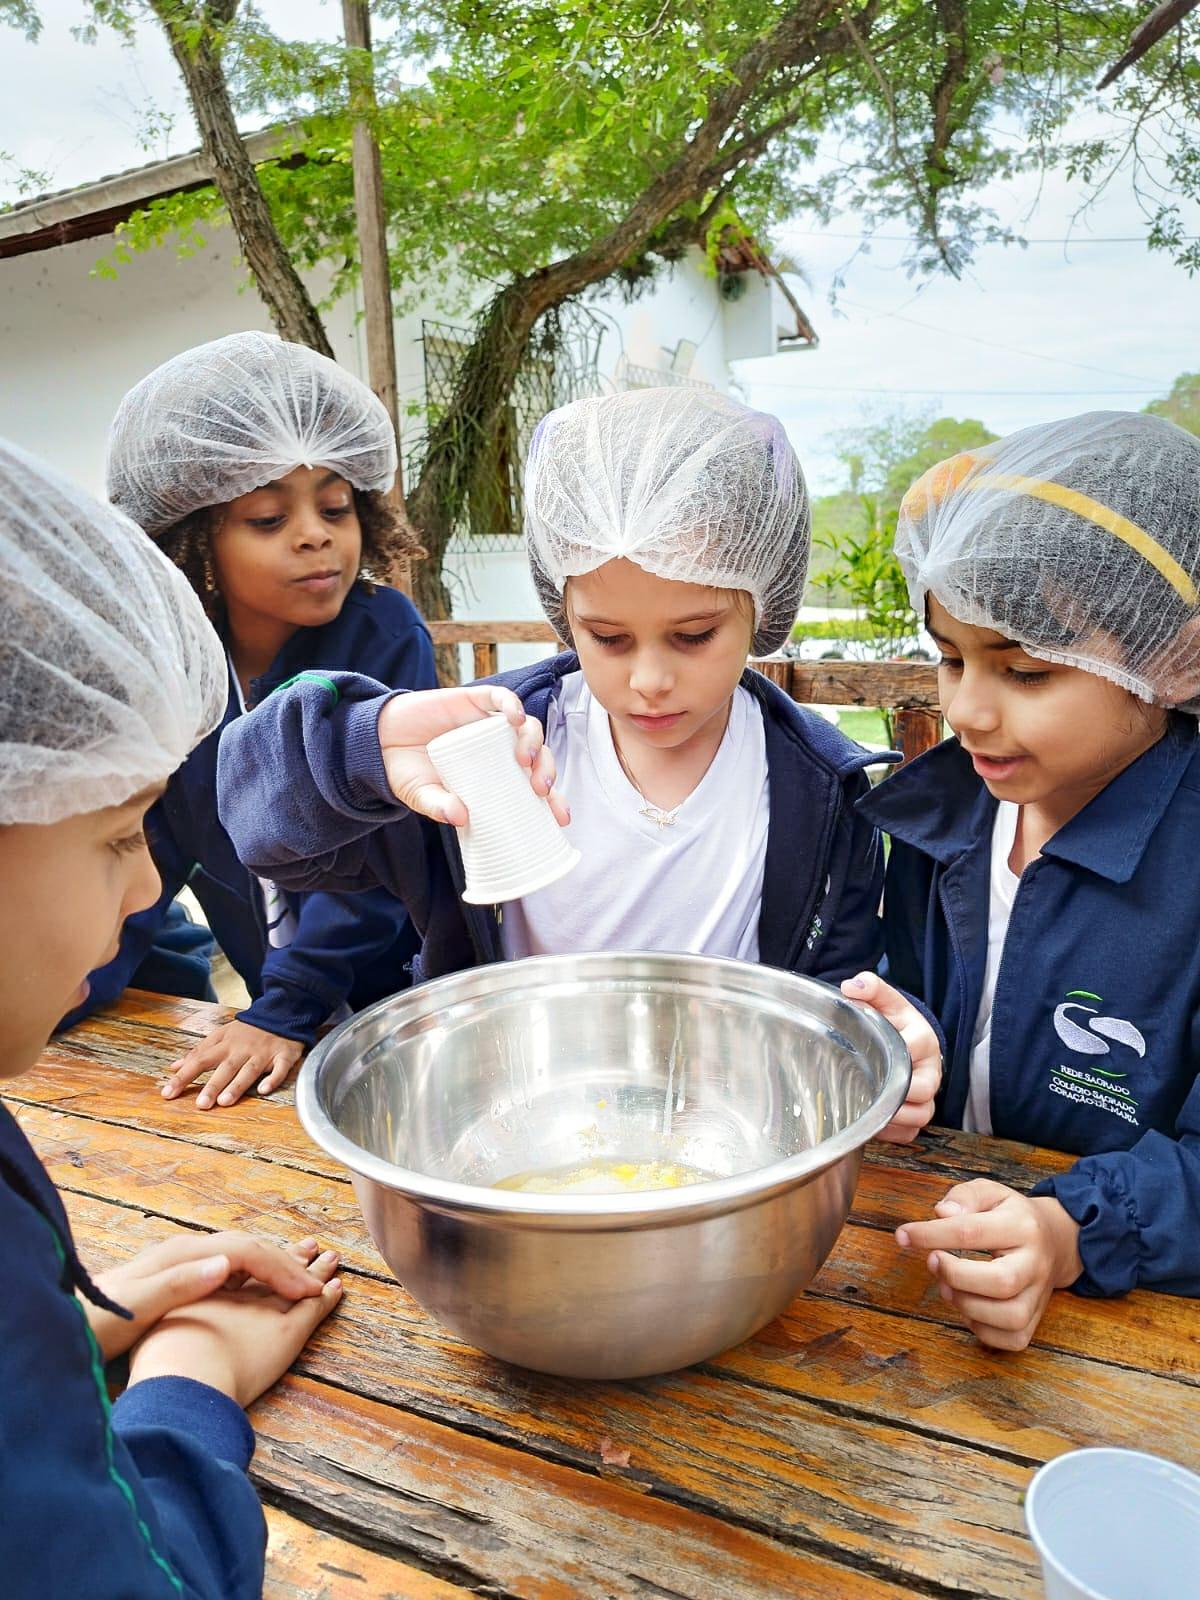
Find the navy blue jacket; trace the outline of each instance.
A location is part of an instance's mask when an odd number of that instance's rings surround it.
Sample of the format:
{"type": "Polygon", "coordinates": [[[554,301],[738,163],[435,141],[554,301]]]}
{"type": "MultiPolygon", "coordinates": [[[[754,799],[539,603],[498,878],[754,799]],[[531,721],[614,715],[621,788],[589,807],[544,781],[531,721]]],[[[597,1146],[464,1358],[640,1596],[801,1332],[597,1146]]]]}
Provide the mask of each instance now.
{"type": "MultiPolygon", "coordinates": [[[[170,779],[166,792],[149,813],[145,831],[164,886],[157,905],[126,920],[118,957],[88,978],[92,989],[85,1005],[63,1021],[66,1026],[120,995],[152,948],[171,901],[186,882],[199,900],[215,939],[248,988],[253,1002],[239,1017],[274,1034],[310,1044],[319,1026],[346,1000],[354,1011],[403,987],[419,941],[402,908],[384,889],[353,895],[317,893],[287,896],[298,925],[292,943],[281,949],[269,948],[259,887],[238,856],[216,813],[216,765],[221,730],[242,719],[231,677],[229,701],[221,727],[204,740],[170,779]]],[[[411,601],[394,590],[356,584],[337,618],[321,627],[301,629],[288,640],[266,673],[252,682],[251,705],[302,671],[332,668],[368,671],[392,688],[436,688],[433,648],[426,628],[411,601]]]]}
{"type": "MultiPolygon", "coordinates": [[[[387,782],[377,734],[378,716],[388,696],[382,685],[360,677],[334,674],[332,683],[302,680],[229,727],[222,740],[217,784],[222,820],[247,864],[293,889],[353,889],[382,884],[402,898],[423,937],[419,974],[434,977],[503,958],[496,908],[464,905],[459,896],[465,880],[456,829],[410,813],[396,802],[387,782]]],[[[834,982],[876,965],[883,947],[879,910],[883,860],[874,828],[854,815],[854,804],[870,787],[862,769],[878,760],[754,671],[746,671],[741,682],[762,707],[769,774],[770,817],[759,929],[760,961],[834,982]]],[[[579,669],[575,655],[567,653],[492,680],[516,691],[528,713],[543,722],[563,677],[579,669]]]]}
{"type": "MultiPolygon", "coordinates": [[[[1200,800],[1200,744],[1194,719],[1176,716],[1167,734],[1052,837],[1020,876],[997,979],[991,1025],[990,1106],[994,1134],[1079,1154],[1084,1158],[1033,1192],[1054,1194],[1080,1227],[1081,1293],[1117,1294],[1139,1285],[1182,1294],[1200,1295],[1200,800]]],[[[860,812],[892,837],[884,901],[888,976],[930,1006],[946,1035],[946,1066],[937,1120],[961,1126],[968,1091],[971,1049],[987,954],[992,826],[997,806],[956,741],[951,739],[892,776],[859,805],[860,812]]]]}
{"type": "Polygon", "coordinates": [[[74,1290],[110,1310],[121,1312],[94,1287],[78,1259],[61,1200],[12,1114],[0,1105],[0,1400],[0,1588],[7,1600],[258,1600],[262,1592],[266,1531],[262,1511],[246,1474],[255,1441],[245,1415],[231,1398],[190,1378],[147,1379],[109,1406],[102,1360],[74,1290]]]}

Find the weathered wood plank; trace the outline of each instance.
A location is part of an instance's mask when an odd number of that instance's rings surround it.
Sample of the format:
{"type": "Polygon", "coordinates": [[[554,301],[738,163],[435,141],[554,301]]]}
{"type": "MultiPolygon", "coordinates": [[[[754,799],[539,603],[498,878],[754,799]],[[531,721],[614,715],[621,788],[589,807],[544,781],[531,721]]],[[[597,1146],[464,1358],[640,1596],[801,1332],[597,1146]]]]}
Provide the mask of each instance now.
{"type": "MultiPolygon", "coordinates": [[[[366,1234],[350,1184],[269,1160],[246,1161],[242,1156],[34,1106],[18,1107],[18,1116],[60,1188],[141,1206],[195,1226],[253,1228],[285,1238],[313,1232],[341,1252],[349,1268],[379,1275],[385,1271],[366,1234]]],[[[906,1174],[893,1206],[885,1190],[872,1195],[873,1169],[865,1167],[865,1214],[853,1207],[852,1218],[862,1215],[873,1225],[847,1227],[811,1291],[959,1327],[958,1319],[935,1292],[924,1267],[897,1249],[889,1230],[905,1218],[927,1209],[943,1190],[941,1180],[906,1174]]],[[[1200,1328],[1193,1301],[1138,1291],[1122,1300],[1100,1301],[1056,1294],[1037,1334],[1040,1346],[1087,1356],[1102,1338],[1113,1362],[1139,1370],[1200,1379],[1200,1328]]],[[[223,1113],[233,1127],[241,1107],[223,1113]]],[[[281,1128],[290,1115],[278,1107],[281,1128]]]]}
{"type": "MultiPolygon", "coordinates": [[[[268,1490],[297,1498],[346,1525],[370,1527],[377,1539],[453,1567],[459,1580],[489,1582],[505,1596],[566,1600],[593,1595],[619,1600],[650,1595],[718,1600],[766,1600],[785,1595],[881,1600],[912,1591],[904,1578],[909,1552],[898,1549],[891,1566],[900,1581],[848,1551],[843,1563],[808,1548],[812,1530],[798,1529],[795,1545],[657,1498],[633,1485],[533,1457],[364,1398],[290,1376],[257,1405],[251,1413],[260,1442],[253,1471],[268,1490]]],[[[1003,1588],[940,1584],[933,1592],[1032,1597],[1032,1551],[1014,1539],[1013,1581],[1003,1588]]],[[[1016,1477],[1002,1492],[1016,1502],[1016,1477]]]]}
{"type": "MultiPolygon", "coordinates": [[[[706,1383],[714,1374],[725,1380],[730,1411],[755,1420],[760,1404],[784,1413],[778,1428],[789,1428],[789,1397],[814,1403],[835,1414],[846,1412],[1029,1461],[1042,1461],[1073,1445],[1108,1443],[1139,1449],[1151,1430],[1161,1452],[1200,1466],[1200,1394],[1165,1379],[1035,1347],[1017,1358],[987,1352],[963,1329],[810,1294],[745,1345],[715,1358],[682,1382],[706,1383]],[[756,1391],[777,1391],[765,1403],[756,1391]]],[[[445,1421],[489,1428],[495,1436],[519,1441],[548,1432],[573,1461],[591,1457],[598,1437],[620,1437],[685,1462],[693,1447],[669,1439],[687,1427],[672,1430],[659,1399],[660,1385],[577,1385],[517,1372],[464,1347],[423,1313],[397,1285],[352,1274],[350,1294],[300,1364],[304,1372],[445,1421]]],[[[172,1224],[91,1198],[69,1194],[67,1207],[88,1263],[106,1266],[169,1234],[172,1224]]]]}
{"type": "MultiPolygon", "coordinates": [[[[710,1369],[630,1385],[569,1385],[516,1373],[461,1350],[451,1365],[429,1374],[430,1346],[392,1337],[392,1310],[400,1295],[377,1284],[354,1283],[343,1310],[320,1332],[301,1363],[342,1387],[399,1400],[406,1410],[452,1409],[451,1423],[464,1421],[457,1408],[467,1404],[473,1429],[514,1434],[516,1442],[544,1453],[594,1459],[604,1436],[635,1452],[630,1467],[650,1492],[756,1529],[852,1551],[873,1570],[884,1570],[898,1543],[915,1545],[904,1572],[929,1585],[955,1573],[958,1587],[972,1593],[972,1574],[988,1572],[996,1595],[1022,1594],[1024,1546],[1017,1521],[1009,1519],[1029,1462],[1010,1446],[1004,1457],[964,1449],[935,1425],[918,1434],[902,1419],[888,1424],[869,1400],[860,1407],[826,1393],[810,1404],[795,1382],[732,1383],[710,1369]],[[413,1371],[420,1371],[426,1392],[413,1396],[413,1371]]],[[[868,1377],[897,1355],[896,1349],[860,1344],[857,1365],[868,1377]]],[[[982,1388],[993,1358],[961,1345],[960,1356],[982,1388]]],[[[920,1360],[900,1318],[886,1318],[905,1339],[900,1354],[909,1360],[920,1360]]],[[[1182,1435],[1195,1437],[1195,1404],[1182,1435]]],[[[1175,1411],[1175,1398],[1162,1397],[1162,1412],[1175,1411]]],[[[1154,1406],[1144,1399],[1140,1428],[1154,1406]]]]}
{"type": "MultiPolygon", "coordinates": [[[[756,659],[751,664],[786,687],[794,700],[807,704],[938,709],[936,668],[932,664],[916,662],[811,662],[781,656],[756,659]]],[[[466,643],[477,647],[505,643],[542,643],[561,649],[560,643],[549,624],[543,621],[433,621],[428,624],[435,645],[466,643]]]]}
{"type": "Polygon", "coordinates": [[[793,699],[804,704],[893,708],[923,708],[933,711],[939,708],[936,668],[930,664],[907,662],[868,663],[854,662],[814,662],[795,660],[792,665],[790,692],[793,699]]]}
{"type": "Polygon", "coordinates": [[[455,644],[545,643],[558,646],[559,642],[553,628],[545,620],[485,621],[434,620],[426,623],[435,646],[455,644]]]}
{"type": "Polygon", "coordinates": [[[264,1600],[465,1600],[478,1593],[447,1582],[399,1560],[315,1528],[271,1505],[264,1506],[268,1532],[264,1600]]]}

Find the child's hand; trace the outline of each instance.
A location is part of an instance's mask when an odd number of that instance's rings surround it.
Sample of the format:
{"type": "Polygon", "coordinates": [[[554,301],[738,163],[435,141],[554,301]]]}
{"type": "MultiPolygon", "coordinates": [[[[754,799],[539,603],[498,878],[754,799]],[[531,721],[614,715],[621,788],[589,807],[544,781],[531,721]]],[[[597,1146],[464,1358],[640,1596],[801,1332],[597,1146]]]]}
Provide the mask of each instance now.
{"type": "Polygon", "coordinates": [[[537,719],[526,715],[518,697],[508,690],[490,685],[406,693],[390,699],[379,716],[378,731],[386,771],[394,796],[411,811],[461,827],[469,820],[464,802],[444,788],[425,750],[430,740],[496,712],[503,712],[517,732],[517,760],[530,769],[530,782],[537,795],[546,797],[557,820],[564,826],[570,821],[568,807],[554,789],[555,771],[554,759],[544,744],[543,729],[537,719]]]}
{"type": "Polygon", "coordinates": [[[926,1265],[941,1281],[941,1297],[953,1304],[980,1342],[998,1349],[1021,1350],[1029,1344],[1054,1289],[1069,1287],[1083,1271],[1078,1249],[1079,1227],[1054,1197],[1031,1198],[992,1180],[978,1179],[953,1187],[936,1207],[937,1220],[902,1225],[895,1234],[901,1248],[930,1251],[926,1265]],[[992,1259],[963,1259],[954,1251],[986,1252],[992,1259]]]}
{"type": "Polygon", "coordinates": [[[260,1093],[266,1094],[282,1085],[304,1052],[304,1044],[268,1032],[236,1019],[212,1030],[182,1058],[173,1064],[171,1076],[160,1090],[164,1098],[175,1098],[200,1074],[208,1070],[211,1074],[195,1100],[196,1108],[207,1110],[215,1104],[226,1106],[236,1103],[247,1090],[256,1085],[260,1093]]]}
{"type": "Polygon", "coordinates": [[[317,1295],[294,1301],[275,1293],[263,1281],[252,1281],[239,1288],[223,1290],[162,1318],[134,1349],[130,1361],[129,1387],[157,1376],[183,1376],[211,1385],[245,1407],[272,1385],[291,1365],[318,1324],[334,1308],[342,1294],[341,1279],[334,1277],[337,1257],[331,1250],[316,1258],[309,1270],[323,1284],[317,1295]]]}
{"type": "Polygon", "coordinates": [[[841,990],[846,997],[860,1001],[879,1011],[900,1033],[908,1048],[913,1070],[906,1100],[893,1119],[878,1136],[882,1140],[899,1143],[912,1142],[931,1118],[942,1075],[942,1057],[936,1034],[926,1018],[900,993],[871,972],[864,972],[842,983],[841,990]]]}
{"type": "Polygon", "coordinates": [[[146,1249],[128,1261],[96,1277],[96,1284],[110,1299],[133,1313],[132,1320],[123,1319],[81,1298],[82,1305],[105,1362],[125,1352],[169,1312],[202,1299],[225,1287],[241,1287],[248,1277],[255,1278],[289,1301],[319,1295],[325,1279],[306,1270],[318,1255],[317,1240],[309,1238],[287,1250],[242,1233],[199,1234],[181,1231],[178,1236],[146,1249]]]}

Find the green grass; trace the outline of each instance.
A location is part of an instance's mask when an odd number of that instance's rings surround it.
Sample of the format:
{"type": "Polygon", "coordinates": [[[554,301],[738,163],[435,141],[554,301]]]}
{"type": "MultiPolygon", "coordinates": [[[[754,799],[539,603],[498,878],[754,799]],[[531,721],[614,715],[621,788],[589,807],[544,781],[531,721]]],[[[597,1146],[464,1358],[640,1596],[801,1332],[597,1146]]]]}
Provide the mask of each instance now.
{"type": "Polygon", "coordinates": [[[861,743],[872,745],[885,745],[889,742],[882,712],[872,709],[840,710],[838,726],[847,736],[861,743]]]}

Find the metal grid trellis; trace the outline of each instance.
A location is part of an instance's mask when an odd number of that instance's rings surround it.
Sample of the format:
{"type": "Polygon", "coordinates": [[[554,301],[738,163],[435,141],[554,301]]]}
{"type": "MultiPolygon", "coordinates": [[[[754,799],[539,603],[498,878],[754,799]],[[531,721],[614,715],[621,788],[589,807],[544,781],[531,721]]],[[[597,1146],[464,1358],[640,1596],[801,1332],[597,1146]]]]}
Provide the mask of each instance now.
{"type": "MultiPolygon", "coordinates": [[[[521,550],[522,546],[524,464],[535,427],[548,410],[598,390],[598,357],[604,324],[584,307],[570,305],[547,315],[535,330],[507,403],[473,478],[465,508],[447,548],[448,553],[521,550]]],[[[472,335],[471,328],[423,318],[422,337],[427,426],[450,403],[472,335]]],[[[406,462],[406,482],[414,481],[424,455],[424,435],[417,438],[406,462]]]]}

